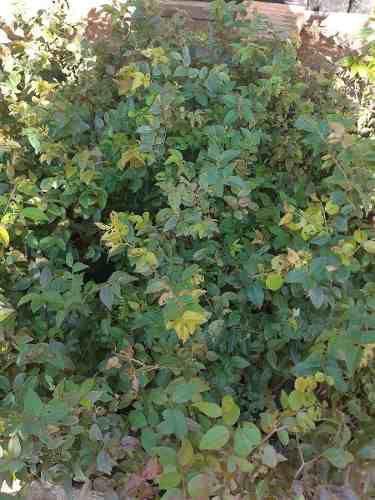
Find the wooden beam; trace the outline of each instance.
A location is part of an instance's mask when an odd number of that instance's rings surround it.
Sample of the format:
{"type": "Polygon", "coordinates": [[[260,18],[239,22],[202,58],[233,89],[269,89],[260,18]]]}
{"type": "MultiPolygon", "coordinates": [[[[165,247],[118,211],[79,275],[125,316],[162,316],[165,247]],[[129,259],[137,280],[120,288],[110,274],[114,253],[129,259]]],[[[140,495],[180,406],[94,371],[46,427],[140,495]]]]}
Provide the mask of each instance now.
{"type": "MultiPolygon", "coordinates": [[[[256,13],[265,16],[276,31],[282,35],[287,36],[291,36],[298,35],[302,29],[304,22],[304,15],[305,11],[304,7],[292,5],[277,4],[258,1],[245,1],[244,5],[246,9],[246,18],[251,18],[256,13]]],[[[186,12],[193,20],[209,22],[213,20],[210,11],[211,3],[204,1],[182,0],[162,0],[162,13],[163,17],[169,17],[180,11],[186,12]]]]}

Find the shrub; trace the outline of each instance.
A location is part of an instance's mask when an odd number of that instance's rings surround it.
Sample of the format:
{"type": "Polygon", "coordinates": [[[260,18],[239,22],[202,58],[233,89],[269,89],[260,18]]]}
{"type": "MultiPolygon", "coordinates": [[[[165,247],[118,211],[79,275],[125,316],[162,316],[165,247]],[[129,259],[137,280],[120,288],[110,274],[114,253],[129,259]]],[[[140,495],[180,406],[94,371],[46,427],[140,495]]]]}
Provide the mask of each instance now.
{"type": "Polygon", "coordinates": [[[375,105],[374,101],[375,85],[375,28],[374,30],[375,14],[369,17],[368,25],[361,32],[362,47],[359,51],[344,58],[341,62],[344,69],[344,77],[348,80],[346,84],[349,87],[351,96],[359,108],[358,117],[358,126],[359,130],[362,135],[374,135],[375,125],[375,105]]]}
{"type": "Polygon", "coordinates": [[[54,481],[78,481],[104,476],[109,486],[131,498],[290,498],[293,478],[306,478],[314,467],[320,467],[321,478],[340,480],[339,472],[355,460],[360,464],[374,458],[373,418],[375,399],[373,374],[374,316],[374,231],[371,212],[373,187],[374,141],[356,136],[353,117],[340,114],[341,98],[324,83],[305,81],[292,44],[271,37],[261,41],[257,32],[259,20],[245,21],[237,17],[237,6],[215,2],[216,19],[208,37],[184,29],[184,19],[162,20],[155,5],[139,1],[128,25],[123,6],[105,8],[111,20],[111,36],[91,43],[82,37],[83,27],[68,26],[62,11],[42,13],[28,23],[19,19],[17,39],[1,47],[2,126],[0,140],[1,270],[1,438],[0,479],[41,477],[54,481]]]}

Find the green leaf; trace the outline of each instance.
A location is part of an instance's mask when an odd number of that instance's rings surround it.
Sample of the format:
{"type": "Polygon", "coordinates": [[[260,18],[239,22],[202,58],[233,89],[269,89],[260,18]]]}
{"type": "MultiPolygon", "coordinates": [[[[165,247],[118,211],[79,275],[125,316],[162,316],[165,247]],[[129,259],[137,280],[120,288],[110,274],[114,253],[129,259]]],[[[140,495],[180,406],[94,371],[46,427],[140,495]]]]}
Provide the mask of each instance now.
{"type": "Polygon", "coordinates": [[[314,287],[308,291],[308,295],[312,303],[316,309],[318,309],[324,304],[325,300],[325,295],[324,290],[320,287],[314,287]]]}
{"type": "Polygon", "coordinates": [[[114,297],[113,288],[112,286],[108,286],[106,285],[100,289],[99,296],[102,303],[110,310],[111,310],[114,302],[114,297]]]}
{"type": "Polygon", "coordinates": [[[282,286],[284,282],[283,278],[280,274],[276,273],[269,273],[266,280],[266,285],[267,289],[274,291],[275,291],[279,290],[282,286]]]}
{"type": "Polygon", "coordinates": [[[2,375],[0,375],[0,390],[6,393],[7,393],[11,391],[11,386],[9,380],[6,376],[2,375]]]}
{"type": "Polygon", "coordinates": [[[230,163],[235,159],[239,157],[241,153],[241,151],[233,149],[229,149],[225,151],[220,155],[220,160],[226,163],[230,163]]]}
{"type": "Polygon", "coordinates": [[[375,241],[373,240],[369,240],[362,242],[362,245],[366,252],[371,254],[375,254],[375,241]]]}
{"type": "Polygon", "coordinates": [[[289,408],[289,401],[287,393],[283,390],[282,390],[280,398],[280,400],[282,407],[284,410],[289,408]]]}
{"type": "Polygon", "coordinates": [[[297,283],[302,284],[306,282],[307,277],[307,273],[302,269],[296,269],[289,272],[286,277],[286,282],[289,283],[297,283]]]}
{"type": "Polygon", "coordinates": [[[17,435],[13,435],[15,436],[11,437],[8,443],[8,452],[10,456],[10,458],[14,459],[19,457],[21,454],[22,450],[20,441],[17,435]]]}
{"type": "Polygon", "coordinates": [[[232,356],[230,362],[231,366],[237,369],[244,369],[251,365],[250,364],[247,360],[240,356],[232,356]]]}
{"type": "Polygon", "coordinates": [[[175,468],[177,461],[177,454],[175,450],[175,449],[165,446],[160,446],[152,449],[151,452],[152,456],[158,455],[160,458],[160,464],[164,467],[170,466],[174,466],[175,468]]]}
{"type": "Polygon", "coordinates": [[[324,451],[323,455],[334,467],[342,469],[346,468],[349,464],[353,462],[354,458],[352,454],[342,448],[336,448],[332,447],[324,451]]]}
{"type": "Polygon", "coordinates": [[[72,268],[74,263],[74,259],[72,253],[70,252],[68,252],[65,257],[65,260],[68,267],[72,268]]]}
{"type": "Polygon", "coordinates": [[[145,291],[146,294],[150,294],[159,293],[168,290],[168,283],[164,280],[159,279],[155,279],[148,282],[147,287],[145,291]]]}
{"type": "Polygon", "coordinates": [[[292,410],[296,412],[300,410],[303,406],[305,402],[305,396],[302,392],[294,390],[288,397],[289,406],[292,410]]]}
{"type": "Polygon", "coordinates": [[[256,500],[264,500],[269,494],[269,483],[268,485],[269,478],[257,482],[256,487],[256,500]]]}
{"type": "Polygon", "coordinates": [[[72,267],[72,272],[74,273],[78,273],[84,270],[88,269],[89,266],[80,262],[76,262],[72,267]]]}
{"type": "Polygon", "coordinates": [[[200,442],[199,445],[200,450],[218,450],[224,447],[228,441],[230,437],[229,430],[225,426],[221,425],[214,425],[210,430],[205,433],[200,442]]]}
{"type": "Polygon", "coordinates": [[[138,410],[134,410],[129,413],[129,422],[131,427],[136,430],[147,426],[147,421],[145,416],[144,413],[138,410]]]}
{"type": "Polygon", "coordinates": [[[246,290],[247,296],[250,302],[257,307],[261,307],[263,305],[264,299],[264,292],[263,288],[259,282],[256,283],[252,285],[246,290]]]}
{"type": "Polygon", "coordinates": [[[261,442],[261,432],[255,425],[251,423],[247,423],[240,427],[235,431],[234,438],[234,450],[236,454],[241,457],[246,458],[261,442]]]}
{"type": "Polygon", "coordinates": [[[158,440],[158,436],[157,435],[151,428],[147,427],[142,429],[141,436],[141,441],[142,445],[146,452],[148,452],[156,446],[158,440]]]}
{"type": "Polygon", "coordinates": [[[361,459],[368,460],[375,460],[375,439],[372,439],[368,444],[364,446],[359,450],[358,455],[361,459]]]}
{"type": "Polygon", "coordinates": [[[266,444],[263,450],[262,459],[262,463],[268,467],[273,468],[277,466],[279,462],[284,461],[285,461],[285,459],[281,454],[277,453],[274,447],[269,444],[266,444]]]}
{"type": "Polygon", "coordinates": [[[232,125],[238,120],[239,116],[237,111],[235,110],[231,110],[227,112],[224,118],[224,124],[227,125],[232,125]]]}
{"type": "Polygon", "coordinates": [[[233,396],[227,395],[223,397],[222,402],[222,410],[223,420],[225,424],[230,426],[234,425],[237,421],[240,415],[240,409],[236,404],[232,397],[233,396]]]}
{"type": "Polygon", "coordinates": [[[191,58],[189,48],[186,46],[184,46],[182,50],[182,59],[184,66],[190,66],[191,62],[191,58]]]}
{"type": "Polygon", "coordinates": [[[101,441],[103,440],[103,436],[102,432],[100,428],[97,424],[93,424],[90,428],[89,435],[90,440],[95,441],[101,441]]]}
{"type": "Polygon", "coordinates": [[[35,128],[29,127],[31,128],[26,128],[23,130],[23,134],[28,138],[30,144],[33,148],[36,153],[39,153],[41,149],[40,136],[41,135],[37,129],[35,128]]]}
{"type": "Polygon", "coordinates": [[[24,217],[31,220],[36,223],[41,222],[47,222],[48,218],[44,212],[39,208],[35,207],[28,207],[24,209],[23,209],[21,213],[24,217]]]}
{"type": "Polygon", "coordinates": [[[180,404],[185,403],[192,400],[193,397],[197,391],[197,387],[196,384],[192,383],[182,383],[178,385],[177,386],[172,395],[172,399],[176,404],[180,404]]]}
{"type": "Polygon", "coordinates": [[[25,394],[24,403],[24,413],[28,416],[37,418],[41,416],[44,406],[41,400],[36,392],[30,387],[25,394]]]}
{"type": "Polygon", "coordinates": [[[177,487],[180,483],[182,479],[182,477],[180,473],[176,471],[169,471],[171,472],[166,472],[161,475],[158,480],[160,489],[169,489],[177,487]]]}
{"type": "Polygon", "coordinates": [[[290,440],[288,431],[284,430],[282,430],[277,432],[277,435],[282,445],[285,447],[289,444],[289,440],[290,440]]]}
{"type": "Polygon", "coordinates": [[[201,500],[208,500],[210,495],[210,483],[209,478],[207,474],[198,474],[191,479],[188,483],[188,493],[192,499],[201,500]]]}
{"type": "Polygon", "coordinates": [[[9,307],[6,307],[0,304],[0,323],[6,320],[12,316],[15,312],[15,310],[9,307]]]}
{"type": "Polygon", "coordinates": [[[174,409],[168,409],[163,412],[163,416],[165,421],[161,424],[163,425],[163,431],[167,434],[175,434],[177,438],[182,439],[187,435],[188,431],[186,419],[184,415],[180,410],[174,409]]]}
{"type": "Polygon", "coordinates": [[[236,468],[238,468],[240,472],[247,473],[251,473],[255,470],[255,465],[247,460],[238,456],[232,455],[228,458],[227,464],[227,468],[229,472],[235,472],[236,468]]]}
{"type": "Polygon", "coordinates": [[[188,68],[183,66],[178,66],[175,71],[174,73],[174,77],[180,77],[182,78],[187,76],[188,72],[188,68]]]}
{"type": "Polygon", "coordinates": [[[193,404],[193,406],[206,415],[211,418],[217,418],[221,416],[222,412],[221,408],[217,404],[209,402],[202,401],[197,403],[193,404]]]}
{"type": "Polygon", "coordinates": [[[159,497],[162,499],[160,500],[185,500],[183,493],[180,488],[171,488],[165,492],[163,496],[159,497]]]}
{"type": "Polygon", "coordinates": [[[315,120],[309,116],[300,116],[295,122],[294,126],[298,129],[303,130],[307,132],[313,132],[316,130],[317,124],[315,120]]]}
{"type": "Polygon", "coordinates": [[[98,471],[108,475],[111,474],[113,468],[116,464],[116,463],[111,457],[106,450],[101,450],[97,456],[96,465],[98,471]]]}

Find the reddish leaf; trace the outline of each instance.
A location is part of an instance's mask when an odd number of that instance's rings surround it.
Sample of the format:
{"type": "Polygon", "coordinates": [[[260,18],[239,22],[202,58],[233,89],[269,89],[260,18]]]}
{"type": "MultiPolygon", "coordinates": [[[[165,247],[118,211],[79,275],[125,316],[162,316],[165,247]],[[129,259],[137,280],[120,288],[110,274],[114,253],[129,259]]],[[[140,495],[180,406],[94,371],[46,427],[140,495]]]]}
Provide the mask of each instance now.
{"type": "Polygon", "coordinates": [[[157,459],[158,458],[152,458],[147,462],[143,471],[142,476],[145,480],[152,480],[156,478],[161,472],[161,467],[157,459]]]}
{"type": "Polygon", "coordinates": [[[126,493],[131,494],[135,493],[140,486],[145,482],[144,478],[140,475],[133,473],[129,478],[129,479],[126,484],[125,489],[126,493]]]}

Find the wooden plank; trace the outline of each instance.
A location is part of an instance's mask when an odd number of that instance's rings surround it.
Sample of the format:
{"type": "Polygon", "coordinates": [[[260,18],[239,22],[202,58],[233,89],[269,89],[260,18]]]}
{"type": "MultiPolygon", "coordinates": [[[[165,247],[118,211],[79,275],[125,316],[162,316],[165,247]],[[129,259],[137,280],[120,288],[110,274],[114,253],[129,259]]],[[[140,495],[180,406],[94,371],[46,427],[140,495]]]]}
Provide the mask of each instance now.
{"type": "MultiPolygon", "coordinates": [[[[249,1],[244,3],[246,10],[245,18],[249,18],[253,17],[255,13],[265,16],[276,31],[285,36],[294,36],[300,32],[304,23],[304,7],[293,5],[275,4],[258,1],[249,1]]],[[[212,18],[210,11],[211,2],[206,2],[187,0],[162,0],[162,16],[168,17],[180,11],[185,11],[192,19],[209,22],[212,18]]]]}
{"type": "MultiPolygon", "coordinates": [[[[251,18],[256,12],[261,15],[265,16],[276,32],[284,36],[293,37],[298,36],[306,23],[310,20],[317,18],[322,29],[323,34],[327,36],[334,36],[350,42],[353,46],[358,45],[360,48],[360,40],[358,36],[360,30],[368,21],[370,16],[361,14],[349,13],[326,13],[320,16],[314,12],[306,10],[303,6],[290,4],[282,4],[248,0],[243,4],[246,8],[246,18],[251,18]]],[[[199,29],[207,25],[212,19],[210,12],[210,2],[204,1],[182,0],[161,0],[163,16],[168,17],[179,11],[184,11],[193,19],[192,29],[199,29]]]]}
{"type": "Polygon", "coordinates": [[[212,16],[210,13],[210,3],[203,1],[179,0],[163,0],[160,2],[162,10],[162,17],[169,17],[175,14],[180,11],[184,11],[193,19],[207,21],[212,20],[212,16]]]}
{"type": "Polygon", "coordinates": [[[276,31],[283,35],[291,37],[298,36],[304,26],[305,18],[305,8],[297,5],[274,4],[265,2],[258,1],[252,2],[247,2],[247,17],[250,18],[256,13],[265,16],[276,31]]]}

